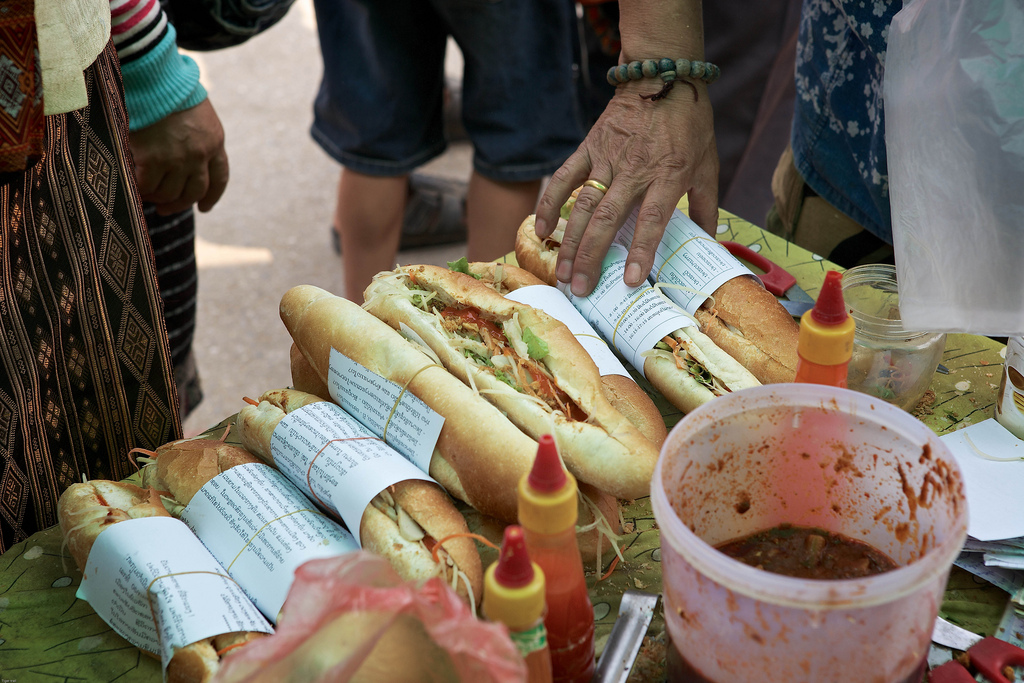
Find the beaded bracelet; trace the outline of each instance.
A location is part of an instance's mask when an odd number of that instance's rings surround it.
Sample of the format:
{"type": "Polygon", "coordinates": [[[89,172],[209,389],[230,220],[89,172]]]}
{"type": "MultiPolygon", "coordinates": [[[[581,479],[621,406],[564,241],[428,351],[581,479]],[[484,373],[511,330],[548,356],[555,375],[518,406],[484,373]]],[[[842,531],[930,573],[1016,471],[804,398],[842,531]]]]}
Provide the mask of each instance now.
{"type": "Polygon", "coordinates": [[[640,95],[645,99],[657,100],[665,97],[677,80],[686,83],[694,90],[696,98],[697,94],[696,86],[686,78],[700,79],[709,84],[715,81],[721,74],[720,68],[709,62],[695,60],[662,58],[633,61],[610,68],[607,73],[607,81],[614,86],[631,81],[647,78],[660,77],[664,83],[662,90],[652,95],[640,95]]]}

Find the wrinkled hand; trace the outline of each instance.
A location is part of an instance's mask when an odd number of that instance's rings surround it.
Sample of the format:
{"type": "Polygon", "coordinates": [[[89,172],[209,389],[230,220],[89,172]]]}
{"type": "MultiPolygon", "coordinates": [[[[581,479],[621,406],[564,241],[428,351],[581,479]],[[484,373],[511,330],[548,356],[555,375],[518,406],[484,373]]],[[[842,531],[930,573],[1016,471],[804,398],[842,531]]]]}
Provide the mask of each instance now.
{"type": "Polygon", "coordinates": [[[624,279],[631,287],[641,284],[651,271],[657,246],[679,198],[689,193],[689,217],[709,234],[714,235],[718,216],[718,156],[713,129],[712,110],[704,83],[696,83],[696,93],[687,83],[677,82],[666,98],[656,102],[639,98],[639,93],[653,92],[651,79],[621,85],[603,113],[577,151],[555,172],[539,203],[535,228],[539,238],[547,237],[556,226],[560,208],[574,189],[590,178],[608,186],[607,194],[590,187],[582,187],[571,214],[559,252],[556,274],[560,281],[571,283],[571,291],[578,296],[590,294],[599,279],[603,258],[619,229],[637,204],[640,208],[634,238],[629,251],[624,279]]]}
{"type": "Polygon", "coordinates": [[[200,211],[209,211],[221,197],[228,183],[229,169],[227,154],[224,145],[224,132],[214,108],[207,99],[195,107],[171,114],[152,125],[130,134],[130,144],[134,159],[137,184],[142,200],[156,203],[158,213],[166,215],[182,211],[197,203],[200,211]]]}

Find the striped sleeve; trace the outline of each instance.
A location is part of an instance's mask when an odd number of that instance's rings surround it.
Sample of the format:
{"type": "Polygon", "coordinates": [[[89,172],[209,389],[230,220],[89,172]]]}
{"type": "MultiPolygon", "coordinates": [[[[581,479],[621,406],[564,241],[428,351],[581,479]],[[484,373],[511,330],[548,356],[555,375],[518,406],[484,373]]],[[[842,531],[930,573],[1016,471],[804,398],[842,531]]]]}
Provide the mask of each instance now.
{"type": "Polygon", "coordinates": [[[166,34],[168,29],[167,18],[160,5],[159,0],[111,0],[111,35],[122,66],[143,54],[157,45],[166,34]]]}
{"type": "Polygon", "coordinates": [[[110,0],[111,18],[111,34],[121,65],[130,130],[135,131],[156,123],[170,114],[193,107],[205,100],[207,93],[199,81],[199,68],[193,59],[178,52],[175,29],[168,22],[159,0],[110,0]]]}

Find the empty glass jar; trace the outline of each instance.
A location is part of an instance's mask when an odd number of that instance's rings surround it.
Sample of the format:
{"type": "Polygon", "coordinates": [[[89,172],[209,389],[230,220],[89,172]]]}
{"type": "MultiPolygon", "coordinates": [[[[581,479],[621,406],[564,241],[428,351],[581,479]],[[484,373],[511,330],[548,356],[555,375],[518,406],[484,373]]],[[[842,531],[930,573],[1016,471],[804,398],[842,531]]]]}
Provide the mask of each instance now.
{"type": "Polygon", "coordinates": [[[911,332],[904,329],[901,321],[895,265],[871,264],[851,268],[843,275],[843,292],[847,307],[856,325],[853,353],[848,369],[848,388],[881,398],[910,412],[914,409],[929,387],[944,350],[946,334],[930,332],[911,332]]]}

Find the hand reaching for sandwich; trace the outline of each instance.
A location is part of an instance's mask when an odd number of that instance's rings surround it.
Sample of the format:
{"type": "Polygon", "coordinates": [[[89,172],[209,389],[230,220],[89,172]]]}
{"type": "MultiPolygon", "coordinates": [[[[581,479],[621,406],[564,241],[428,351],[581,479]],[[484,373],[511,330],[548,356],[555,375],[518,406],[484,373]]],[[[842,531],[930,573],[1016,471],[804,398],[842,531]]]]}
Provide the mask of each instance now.
{"type": "Polygon", "coordinates": [[[228,183],[229,169],[222,125],[208,98],[191,109],[173,113],[151,125],[130,134],[130,144],[136,167],[136,178],[142,200],[156,203],[158,213],[165,215],[180,212],[197,203],[199,211],[208,212],[221,197],[228,183]]]}
{"type": "MultiPolygon", "coordinates": [[[[536,211],[536,234],[543,240],[555,230],[560,209],[575,188],[594,180],[580,191],[561,245],[556,273],[559,281],[570,283],[572,293],[580,297],[590,294],[599,279],[602,261],[616,233],[635,207],[639,207],[639,216],[624,275],[625,284],[638,287],[649,274],[663,231],[680,197],[688,193],[690,218],[712,236],[717,225],[718,159],[712,124],[712,111],[706,84],[698,79],[678,80],[663,99],[643,99],[661,91],[661,79],[644,78],[620,84],[605,110],[580,147],[553,175],[536,211]]],[[[701,0],[619,0],[620,62],[666,58],[704,59],[701,0]]]]}
{"type": "Polygon", "coordinates": [[[624,281],[633,287],[642,283],[652,268],[655,253],[667,223],[681,195],[689,193],[689,216],[712,236],[717,224],[718,158],[706,85],[698,81],[694,90],[679,82],[667,98],[652,102],[638,96],[658,86],[640,81],[620,86],[608,106],[578,150],[555,172],[537,208],[537,235],[545,239],[555,228],[561,207],[574,189],[591,178],[608,187],[607,193],[590,186],[582,187],[566,227],[556,271],[559,281],[570,283],[572,293],[581,297],[590,293],[599,279],[602,260],[618,230],[636,206],[640,206],[635,236],[630,249],[624,281]]]}

